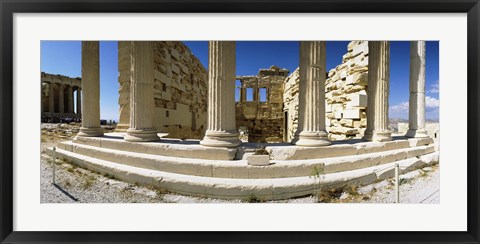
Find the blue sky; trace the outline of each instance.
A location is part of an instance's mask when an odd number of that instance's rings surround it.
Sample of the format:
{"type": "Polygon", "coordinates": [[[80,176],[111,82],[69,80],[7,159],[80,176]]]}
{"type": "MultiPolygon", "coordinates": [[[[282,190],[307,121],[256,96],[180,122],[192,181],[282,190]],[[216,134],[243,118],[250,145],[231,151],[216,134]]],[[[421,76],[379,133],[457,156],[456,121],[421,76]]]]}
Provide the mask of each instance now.
{"type": "MultiPolygon", "coordinates": [[[[237,45],[237,75],[256,75],[260,68],[267,68],[273,65],[288,69],[292,72],[299,65],[299,43],[294,41],[239,41],[237,45]]],[[[399,118],[408,119],[409,77],[409,41],[391,41],[390,100],[390,118],[399,118]]],[[[101,118],[118,120],[118,82],[117,41],[100,41],[100,71],[101,93],[100,98],[101,118]]],[[[41,41],[41,71],[49,73],[66,75],[72,77],[81,77],[81,41],[41,41]]],[[[435,41],[427,42],[426,67],[426,87],[427,119],[438,119],[438,101],[439,95],[438,91],[439,69],[439,43],[435,41]]],[[[342,57],[347,51],[348,41],[327,41],[327,71],[341,63],[342,57]]],[[[191,49],[194,55],[198,57],[205,67],[208,67],[208,41],[186,41],[186,45],[191,49]]]]}

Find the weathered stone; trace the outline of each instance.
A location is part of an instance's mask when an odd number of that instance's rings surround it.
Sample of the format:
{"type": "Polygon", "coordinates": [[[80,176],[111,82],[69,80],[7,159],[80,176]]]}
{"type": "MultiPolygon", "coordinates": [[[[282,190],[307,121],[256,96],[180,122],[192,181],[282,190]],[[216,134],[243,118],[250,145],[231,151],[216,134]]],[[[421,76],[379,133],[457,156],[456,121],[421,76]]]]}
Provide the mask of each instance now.
{"type": "Polygon", "coordinates": [[[355,127],[353,126],[354,124],[354,120],[350,119],[341,119],[340,122],[341,125],[349,127],[355,127]]]}
{"type": "Polygon", "coordinates": [[[269,155],[251,155],[247,157],[247,159],[248,165],[257,166],[267,166],[270,164],[269,155]]]}
{"type": "Polygon", "coordinates": [[[361,91],[353,94],[349,94],[348,97],[351,100],[345,104],[347,108],[360,107],[366,108],[367,106],[367,95],[365,91],[363,90],[361,91]]]}
{"type": "Polygon", "coordinates": [[[361,110],[358,108],[353,108],[351,109],[347,109],[343,110],[342,114],[342,118],[351,119],[360,119],[361,114],[361,110]]]}
{"type": "Polygon", "coordinates": [[[180,70],[179,66],[173,63],[172,62],[171,69],[172,67],[172,72],[178,75],[179,73],[180,75],[180,70]]]}
{"type": "Polygon", "coordinates": [[[358,133],[357,129],[344,127],[329,127],[328,130],[330,133],[339,134],[350,135],[354,135],[358,133]]]}
{"type": "MultiPolygon", "coordinates": [[[[153,92],[155,99],[155,110],[154,108],[155,127],[157,131],[170,133],[166,137],[177,138],[193,138],[198,139],[203,138],[206,128],[207,114],[207,103],[206,99],[207,91],[207,71],[197,58],[191,58],[190,51],[182,42],[171,42],[160,41],[154,42],[155,48],[155,53],[154,78],[155,80],[153,92]],[[179,116],[176,113],[179,104],[186,105],[191,108],[191,111],[187,110],[185,115],[179,116]],[[172,72],[173,66],[176,72],[172,72]]],[[[119,81],[120,87],[119,91],[120,119],[117,127],[117,131],[125,131],[128,127],[130,118],[129,111],[130,58],[128,48],[125,48],[125,43],[131,42],[119,42],[119,81]]]]}

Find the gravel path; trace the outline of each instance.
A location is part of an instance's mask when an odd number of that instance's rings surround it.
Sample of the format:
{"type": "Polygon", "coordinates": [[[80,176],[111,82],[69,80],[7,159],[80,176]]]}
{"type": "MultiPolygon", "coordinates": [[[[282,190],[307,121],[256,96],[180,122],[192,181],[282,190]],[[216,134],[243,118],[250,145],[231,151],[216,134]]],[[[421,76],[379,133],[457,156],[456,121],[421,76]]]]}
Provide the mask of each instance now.
{"type": "MultiPolygon", "coordinates": [[[[438,165],[431,167],[426,167],[420,170],[413,171],[400,176],[400,203],[440,203],[440,171],[438,165]]],[[[368,190],[369,187],[372,194],[371,193],[370,199],[364,202],[377,203],[391,203],[395,202],[394,180],[388,180],[377,184],[383,184],[383,187],[372,185],[365,187],[360,190],[368,190]]]]}

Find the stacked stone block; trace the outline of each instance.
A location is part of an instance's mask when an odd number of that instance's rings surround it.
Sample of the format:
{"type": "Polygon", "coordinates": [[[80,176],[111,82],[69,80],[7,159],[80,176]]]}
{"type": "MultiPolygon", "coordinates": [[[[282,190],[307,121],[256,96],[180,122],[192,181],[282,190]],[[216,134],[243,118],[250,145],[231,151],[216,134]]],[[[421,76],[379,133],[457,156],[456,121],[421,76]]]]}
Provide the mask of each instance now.
{"type": "MultiPolygon", "coordinates": [[[[167,137],[178,138],[188,138],[199,139],[203,138],[206,128],[207,104],[207,72],[205,68],[201,63],[182,42],[176,41],[159,41],[154,43],[154,87],[153,91],[155,112],[154,118],[155,120],[154,124],[158,132],[168,133],[167,137]]],[[[118,45],[119,61],[119,80],[120,86],[119,90],[120,120],[117,132],[123,130],[122,124],[129,125],[129,97],[130,75],[130,61],[129,54],[130,42],[120,41],[118,45]]]]}
{"type": "Polygon", "coordinates": [[[368,41],[351,41],[348,46],[348,52],[343,56],[342,63],[329,71],[326,83],[326,123],[329,134],[329,138],[333,140],[339,140],[363,136],[367,123],[366,118],[367,96],[366,92],[368,81],[368,41]]]}
{"type": "MultiPolygon", "coordinates": [[[[328,77],[326,81],[326,128],[329,133],[329,139],[334,140],[340,140],[363,136],[367,124],[366,117],[368,73],[368,41],[353,41],[348,44],[347,52],[342,59],[342,63],[328,72],[328,77]]],[[[284,141],[291,141],[298,127],[298,98],[299,70],[298,68],[285,79],[284,90],[284,111],[286,116],[285,121],[286,127],[285,132],[284,141]]]]}
{"type": "Polygon", "coordinates": [[[284,88],[284,95],[283,99],[284,105],[284,113],[285,119],[284,117],[286,128],[285,127],[284,142],[290,142],[293,138],[296,131],[298,127],[298,106],[299,102],[298,98],[299,84],[299,68],[298,68],[293,72],[285,79],[284,88]]]}

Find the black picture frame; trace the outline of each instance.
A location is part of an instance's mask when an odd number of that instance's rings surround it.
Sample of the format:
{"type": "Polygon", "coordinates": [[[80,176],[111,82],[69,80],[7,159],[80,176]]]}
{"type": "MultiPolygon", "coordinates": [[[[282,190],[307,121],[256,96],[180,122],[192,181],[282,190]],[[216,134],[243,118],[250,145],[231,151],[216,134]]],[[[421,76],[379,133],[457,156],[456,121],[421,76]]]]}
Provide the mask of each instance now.
{"type": "Polygon", "coordinates": [[[219,243],[224,242],[247,243],[270,243],[274,242],[289,243],[381,243],[385,242],[412,243],[479,243],[479,166],[478,127],[479,102],[479,21],[480,5],[478,0],[337,0],[303,0],[299,1],[289,0],[235,0],[231,1],[209,0],[146,0],[142,1],[126,0],[108,0],[96,1],[82,0],[68,1],[46,0],[0,0],[1,14],[1,40],[0,44],[1,56],[0,72],[2,79],[0,83],[1,98],[0,114],[1,118],[0,123],[0,212],[0,239],[1,243],[166,243],[219,243]],[[468,43],[468,166],[468,231],[464,232],[213,232],[35,232],[27,232],[13,231],[13,140],[13,129],[15,125],[13,119],[13,13],[44,13],[82,13],[86,12],[107,13],[159,13],[182,12],[186,13],[209,12],[249,12],[310,13],[314,12],[347,13],[467,13],[468,43]]]}

